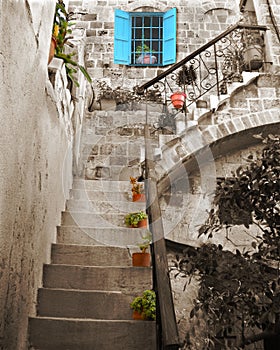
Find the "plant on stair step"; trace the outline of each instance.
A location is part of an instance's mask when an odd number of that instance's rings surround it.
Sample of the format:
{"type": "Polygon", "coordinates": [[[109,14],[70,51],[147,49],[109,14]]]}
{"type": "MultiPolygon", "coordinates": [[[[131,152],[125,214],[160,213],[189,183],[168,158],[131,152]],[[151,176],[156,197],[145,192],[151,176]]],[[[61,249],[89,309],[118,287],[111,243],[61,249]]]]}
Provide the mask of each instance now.
{"type": "Polygon", "coordinates": [[[134,212],[130,213],[125,216],[125,224],[129,227],[137,228],[142,227],[146,227],[147,225],[147,217],[148,217],[146,213],[142,211],[138,211],[140,212],[134,212]]]}
{"type": "Polygon", "coordinates": [[[135,203],[135,201],[145,202],[146,198],[145,197],[144,188],[144,184],[139,182],[137,178],[133,177],[130,177],[130,182],[132,186],[131,190],[132,192],[132,199],[135,203]]]}
{"type": "Polygon", "coordinates": [[[151,257],[149,252],[147,252],[147,250],[152,242],[152,236],[150,232],[148,230],[147,233],[143,238],[143,240],[142,242],[137,244],[141,251],[142,252],[136,252],[132,254],[132,264],[133,266],[142,267],[150,267],[151,261],[151,257]]]}
{"type": "Polygon", "coordinates": [[[129,306],[134,310],[133,317],[135,319],[150,320],[155,320],[156,318],[156,295],[154,291],[152,290],[145,290],[142,294],[141,296],[137,296],[132,302],[129,306]],[[137,318],[137,312],[139,316],[137,318]]]}

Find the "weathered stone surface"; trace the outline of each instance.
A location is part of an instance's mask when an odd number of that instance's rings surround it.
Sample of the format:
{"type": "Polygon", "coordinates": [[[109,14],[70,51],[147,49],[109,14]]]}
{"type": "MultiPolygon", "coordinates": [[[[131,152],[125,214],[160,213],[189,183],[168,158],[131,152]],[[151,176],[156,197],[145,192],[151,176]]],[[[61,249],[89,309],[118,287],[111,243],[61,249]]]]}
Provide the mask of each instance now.
{"type": "Polygon", "coordinates": [[[57,317],[70,318],[89,319],[112,320],[130,320],[132,316],[132,311],[130,307],[130,303],[138,294],[126,294],[119,292],[94,291],[55,289],[42,288],[39,289],[38,302],[38,315],[45,317],[57,317]],[[103,312],[107,310],[110,312],[103,312]]]}
{"type": "Polygon", "coordinates": [[[52,247],[51,262],[54,264],[78,265],[93,266],[109,265],[112,266],[131,266],[131,257],[127,248],[118,247],[114,246],[90,246],[80,245],[58,244],[53,244],[52,247]]]}
{"type": "Polygon", "coordinates": [[[42,264],[49,261],[49,248],[55,237],[55,227],[59,222],[72,179],[72,154],[70,150],[72,142],[72,104],[69,104],[69,96],[65,88],[65,74],[63,65],[59,62],[52,70],[54,74],[54,87],[48,77],[48,59],[55,2],[51,0],[42,1],[12,1],[1,2],[0,22],[2,31],[0,60],[1,64],[0,95],[1,115],[1,132],[0,155],[1,172],[0,187],[0,309],[0,349],[26,350],[28,315],[35,315],[35,297],[38,287],[41,283],[42,264]],[[58,105],[66,110],[58,115],[58,105]]]}
{"type": "Polygon", "coordinates": [[[98,266],[100,267],[88,266],[60,265],[49,264],[44,266],[43,286],[47,288],[77,289],[86,290],[118,291],[133,293],[141,293],[143,290],[151,288],[151,272],[150,268],[120,267],[110,266],[108,260],[108,266],[98,266]]]}
{"type": "Polygon", "coordinates": [[[76,319],[46,318],[42,317],[30,320],[31,328],[31,335],[30,337],[31,345],[38,349],[42,348],[46,350],[87,350],[91,349],[106,350],[122,350],[125,348],[131,350],[137,350],[141,349],[152,350],[156,349],[156,338],[155,340],[156,329],[155,322],[151,321],[130,321],[122,320],[118,321],[102,320],[80,320],[76,319]]]}
{"type": "Polygon", "coordinates": [[[103,228],[95,227],[68,226],[63,226],[58,228],[57,241],[58,243],[73,244],[96,245],[114,245],[122,247],[127,247],[134,246],[142,241],[142,237],[145,236],[146,230],[145,228],[138,229],[133,229],[118,227],[107,227],[103,228]]]}

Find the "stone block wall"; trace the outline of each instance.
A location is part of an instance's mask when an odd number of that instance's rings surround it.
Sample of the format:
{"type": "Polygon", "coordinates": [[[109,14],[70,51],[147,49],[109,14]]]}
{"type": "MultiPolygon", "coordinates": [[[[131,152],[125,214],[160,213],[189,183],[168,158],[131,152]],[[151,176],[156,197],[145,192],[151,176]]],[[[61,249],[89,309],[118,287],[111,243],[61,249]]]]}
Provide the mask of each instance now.
{"type": "MultiPolygon", "coordinates": [[[[200,246],[205,242],[223,245],[225,250],[235,251],[238,248],[241,252],[244,247],[250,247],[253,239],[253,235],[257,233],[257,228],[248,230],[242,225],[233,227],[227,231],[227,234],[223,231],[216,233],[212,239],[207,239],[206,235],[198,238],[198,229],[204,222],[207,217],[206,210],[210,210],[210,203],[206,197],[203,181],[200,173],[195,172],[190,175],[186,174],[184,179],[185,185],[181,185],[182,203],[181,207],[174,208],[174,212],[172,212],[172,207],[166,200],[166,196],[163,196],[161,206],[164,220],[168,220],[168,212],[171,219],[179,215],[181,218],[179,224],[172,228],[166,238],[180,242],[189,246],[200,246]]],[[[194,305],[193,301],[197,296],[198,281],[194,279],[183,278],[176,275],[176,270],[171,270],[171,281],[176,314],[180,338],[184,339],[186,332],[190,330],[195,319],[190,320],[190,313],[194,305]]],[[[215,172],[214,177],[230,177],[232,171],[235,171],[239,166],[248,164],[247,159],[250,154],[260,154],[263,144],[257,144],[245,149],[236,151],[225,155],[215,160],[215,172]]],[[[203,349],[203,320],[201,320],[200,331],[193,340],[196,344],[195,349],[203,349]]],[[[169,248],[168,257],[170,267],[174,266],[175,255],[179,252],[169,248]]],[[[255,349],[255,345],[258,350],[263,349],[261,342],[248,347],[248,349],[255,349]]],[[[177,188],[177,195],[181,189],[177,188]]]]}
{"type": "Polygon", "coordinates": [[[5,1],[1,6],[0,22],[3,32],[0,58],[2,67],[0,83],[1,125],[0,162],[1,166],[0,189],[0,343],[1,350],[26,350],[28,316],[36,314],[37,290],[41,286],[43,264],[50,261],[50,246],[56,240],[56,226],[60,224],[61,212],[65,207],[65,201],[72,183],[72,149],[73,135],[72,118],[74,106],[69,92],[66,88],[67,82],[64,67],[59,63],[51,62],[51,82],[48,73],[48,59],[55,2],[51,0],[42,2],[26,0],[27,1],[5,1]]]}
{"type": "Polygon", "coordinates": [[[153,11],[164,12],[173,7],[177,7],[177,62],[219,34],[232,24],[236,23],[240,17],[238,5],[238,1],[203,1],[199,0],[193,1],[183,1],[177,0],[167,1],[145,0],[139,1],[117,0],[102,0],[98,1],[84,0],[69,0],[69,11],[73,11],[77,16],[76,27],[86,30],[86,64],[94,82],[103,79],[108,82],[111,86],[115,87],[119,86],[131,88],[147,81],[169,67],[133,67],[113,64],[114,36],[114,9],[120,9],[126,11],[153,11]]]}
{"type": "MultiPolygon", "coordinates": [[[[87,179],[122,180],[128,181],[130,176],[139,176],[141,173],[141,164],[144,160],[144,149],[145,145],[144,136],[144,128],[146,116],[145,111],[96,111],[88,114],[85,120],[81,147],[82,153],[82,157],[79,169],[79,176],[87,179]]],[[[159,113],[154,112],[149,114],[149,122],[153,125],[159,120],[159,113]]],[[[158,136],[154,135],[153,144],[157,146],[158,142],[158,136]]]]}

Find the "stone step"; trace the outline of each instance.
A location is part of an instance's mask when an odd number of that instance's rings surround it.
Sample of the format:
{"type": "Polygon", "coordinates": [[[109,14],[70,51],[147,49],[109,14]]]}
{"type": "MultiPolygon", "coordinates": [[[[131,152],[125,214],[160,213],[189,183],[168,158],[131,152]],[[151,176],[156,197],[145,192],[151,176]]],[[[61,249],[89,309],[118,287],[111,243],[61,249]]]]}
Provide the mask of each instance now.
{"type": "Polygon", "coordinates": [[[95,201],[116,202],[114,201],[121,202],[131,202],[131,193],[129,192],[101,192],[92,190],[76,189],[72,189],[70,195],[70,199],[81,200],[86,200],[95,201]]]}
{"type": "Polygon", "coordinates": [[[106,265],[113,266],[131,266],[131,257],[128,249],[120,247],[112,246],[96,246],[80,245],[58,244],[53,244],[52,247],[51,260],[53,264],[60,264],[94,266],[102,266],[106,265]]]}
{"type": "Polygon", "coordinates": [[[94,227],[116,227],[114,228],[122,227],[126,227],[124,222],[125,214],[107,213],[102,214],[90,213],[78,212],[74,211],[68,212],[70,211],[66,211],[62,213],[61,225],[68,225],[94,227]]]}
{"type": "Polygon", "coordinates": [[[29,319],[29,341],[32,349],[41,350],[134,350],[156,350],[156,326],[155,321],[112,320],[70,319],[37,317],[29,319]]]}
{"type": "Polygon", "coordinates": [[[136,294],[125,294],[120,292],[110,291],[112,292],[102,291],[73,290],[41,288],[38,293],[38,302],[37,311],[39,316],[50,317],[77,318],[81,318],[126,320],[132,319],[132,309],[130,308],[130,304],[136,296],[136,294]]]}
{"type": "Polygon", "coordinates": [[[152,283],[151,268],[135,267],[131,267],[99,266],[101,267],[70,265],[60,265],[51,264],[47,265],[44,265],[43,276],[43,287],[49,288],[70,289],[113,291],[120,291],[132,293],[139,293],[146,289],[151,289],[152,283]]]}
{"type": "Polygon", "coordinates": [[[145,202],[141,202],[123,201],[111,201],[110,201],[109,197],[107,201],[80,200],[71,199],[67,201],[66,208],[67,211],[78,211],[88,213],[122,213],[124,214],[129,212],[133,212],[141,210],[145,210],[146,204],[145,202]]]}
{"type": "Polygon", "coordinates": [[[125,223],[125,216],[130,212],[116,213],[90,213],[86,212],[68,211],[62,212],[61,225],[71,226],[75,226],[98,227],[98,228],[103,227],[113,227],[117,228],[122,227],[124,228],[127,227],[125,223]]]}
{"type": "Polygon", "coordinates": [[[61,226],[57,228],[57,242],[60,243],[71,244],[94,245],[113,245],[121,247],[125,247],[134,246],[141,242],[143,237],[147,234],[147,228],[129,228],[121,227],[117,228],[115,227],[97,228],[77,226],[61,226]]]}
{"type": "Polygon", "coordinates": [[[130,184],[129,178],[128,181],[104,180],[94,180],[74,179],[72,189],[76,189],[87,190],[102,192],[130,192],[131,188],[131,184],[130,184]]]}

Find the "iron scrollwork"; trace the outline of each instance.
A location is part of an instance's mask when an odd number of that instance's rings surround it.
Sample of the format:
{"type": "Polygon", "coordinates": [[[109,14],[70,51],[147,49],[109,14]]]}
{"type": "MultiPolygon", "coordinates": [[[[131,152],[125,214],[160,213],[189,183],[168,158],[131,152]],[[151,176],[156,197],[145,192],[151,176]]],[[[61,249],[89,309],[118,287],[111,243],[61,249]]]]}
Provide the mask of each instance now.
{"type": "Polygon", "coordinates": [[[227,93],[227,85],[235,81],[242,82],[243,79],[242,72],[248,70],[259,70],[262,66],[264,54],[260,53],[260,58],[248,64],[246,61],[245,51],[253,47],[258,50],[263,50],[264,44],[262,32],[267,28],[260,26],[244,26],[237,24],[218,37],[210,42],[209,45],[204,45],[205,49],[199,49],[191,55],[189,59],[182,60],[182,64],[175,64],[175,69],[171,69],[170,74],[165,74],[163,78],[154,78],[152,84],[144,84],[148,88],[144,88],[144,95],[149,93],[148,91],[156,90],[166,104],[170,101],[171,94],[177,91],[183,91],[186,95],[185,108],[201,97],[213,91],[212,94],[219,96],[227,93]]]}

